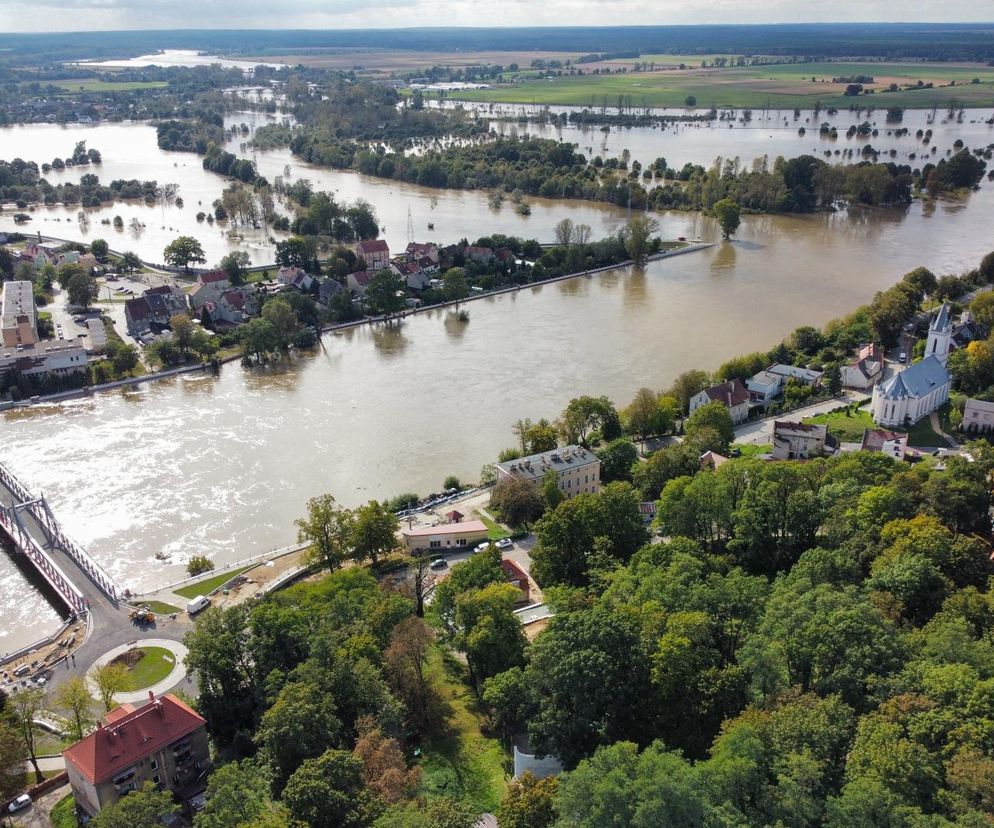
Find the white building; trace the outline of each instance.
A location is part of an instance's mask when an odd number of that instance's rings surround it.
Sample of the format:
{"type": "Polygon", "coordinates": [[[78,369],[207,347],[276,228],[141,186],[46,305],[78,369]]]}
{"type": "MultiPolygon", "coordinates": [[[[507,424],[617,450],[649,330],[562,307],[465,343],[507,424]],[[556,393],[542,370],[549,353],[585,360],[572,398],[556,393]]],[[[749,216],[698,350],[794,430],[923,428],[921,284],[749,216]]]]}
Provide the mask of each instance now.
{"type": "Polygon", "coordinates": [[[29,281],[9,281],[3,283],[3,291],[0,303],[0,345],[12,347],[23,344],[32,344],[38,341],[37,318],[33,293],[33,283],[29,281]]]}
{"type": "Polygon", "coordinates": [[[867,344],[862,346],[856,356],[851,363],[843,367],[841,373],[842,382],[845,387],[866,390],[870,389],[879,379],[883,371],[884,359],[882,352],[876,344],[867,344]]]}
{"type": "Polygon", "coordinates": [[[994,403],[971,398],[967,400],[964,409],[961,430],[967,433],[990,434],[994,429],[994,403]]]}
{"type": "Polygon", "coordinates": [[[875,422],[883,426],[894,427],[906,427],[927,416],[948,400],[952,380],[945,366],[951,345],[952,326],[948,304],[944,304],[930,327],[926,347],[925,358],[874,387],[871,404],[871,414],[875,422]]]}
{"type": "Polygon", "coordinates": [[[860,449],[864,451],[878,451],[897,460],[903,460],[907,451],[908,441],[908,434],[901,432],[897,432],[881,429],[865,429],[860,449]]]}
{"type": "Polygon", "coordinates": [[[55,374],[62,375],[85,371],[88,363],[87,353],[79,340],[44,340],[37,343],[0,347],[0,373],[11,371],[24,376],[55,374]]]}
{"type": "Polygon", "coordinates": [[[775,421],[772,439],[772,457],[779,460],[804,459],[824,453],[827,436],[827,426],[823,424],[809,424],[786,421],[775,421]]]}
{"type": "Polygon", "coordinates": [[[703,390],[691,398],[689,402],[689,410],[691,415],[699,408],[711,402],[720,402],[728,409],[732,422],[736,424],[744,422],[748,419],[750,400],[750,392],[742,382],[737,378],[703,390]]]}
{"type": "Polygon", "coordinates": [[[525,480],[539,486],[546,474],[552,470],[557,476],[559,489],[569,498],[582,493],[596,494],[600,489],[600,460],[593,452],[580,446],[575,445],[496,464],[497,483],[513,480],[525,480]]]}

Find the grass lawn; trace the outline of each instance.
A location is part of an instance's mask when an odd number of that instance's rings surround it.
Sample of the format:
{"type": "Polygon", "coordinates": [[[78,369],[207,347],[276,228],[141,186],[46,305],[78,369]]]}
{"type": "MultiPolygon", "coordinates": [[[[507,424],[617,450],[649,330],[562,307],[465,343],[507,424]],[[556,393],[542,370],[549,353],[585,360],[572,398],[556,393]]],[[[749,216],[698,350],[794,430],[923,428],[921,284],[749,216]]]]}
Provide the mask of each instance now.
{"type": "Polygon", "coordinates": [[[909,439],[908,442],[910,446],[922,448],[945,448],[949,447],[949,442],[933,430],[929,417],[926,416],[908,430],[909,439]]]}
{"type": "Polygon", "coordinates": [[[861,442],[865,429],[876,427],[868,411],[862,410],[854,411],[850,410],[850,416],[846,415],[845,411],[818,415],[803,419],[803,423],[827,424],[829,434],[843,442],[861,442]]]}
{"type": "Polygon", "coordinates": [[[87,78],[83,79],[71,79],[54,81],[50,83],[68,92],[114,92],[164,88],[169,85],[163,81],[106,81],[94,78],[87,78]]]}
{"type": "Polygon", "coordinates": [[[494,541],[509,537],[511,533],[482,511],[478,510],[477,515],[482,522],[487,526],[488,532],[488,540],[494,541]]]}
{"type": "MultiPolygon", "coordinates": [[[[121,690],[128,692],[139,690],[154,685],[168,676],[175,666],[175,655],[166,648],[147,646],[134,649],[122,655],[126,656],[131,653],[141,653],[140,657],[128,670],[128,684],[121,690]]],[[[119,656],[115,660],[123,658],[119,656]]]]}
{"type": "Polygon", "coordinates": [[[73,744],[73,740],[63,739],[56,735],[35,725],[35,748],[37,755],[54,755],[59,753],[73,744]]]}
{"type": "Polygon", "coordinates": [[[443,795],[467,799],[478,809],[489,813],[495,811],[506,790],[506,766],[509,758],[497,740],[484,736],[480,727],[481,714],[474,695],[465,680],[466,668],[451,655],[436,646],[430,655],[426,672],[436,684],[451,713],[447,730],[424,743],[420,767],[422,771],[421,792],[428,797],[443,795]]]}
{"type": "Polygon", "coordinates": [[[965,106],[989,106],[994,95],[994,69],[977,64],[933,63],[841,63],[831,62],[703,69],[687,60],[689,69],[607,75],[591,75],[542,78],[488,90],[460,90],[449,97],[472,101],[560,104],[616,108],[619,96],[630,97],[632,106],[683,107],[688,96],[696,97],[698,110],[711,107],[758,108],[812,108],[816,102],[846,110],[852,104],[877,107],[940,108],[954,104],[965,106]],[[833,83],[831,78],[870,73],[875,81],[865,86],[876,94],[846,98],[844,83],[833,83]],[[934,88],[886,92],[889,84],[912,85],[920,81],[933,84],[934,88]]]}
{"type": "Polygon", "coordinates": [[[69,793],[52,808],[49,816],[53,828],[77,828],[77,822],[75,812],[75,803],[73,795],[69,793]]]}
{"type": "Polygon", "coordinates": [[[234,577],[250,568],[246,566],[201,580],[174,590],[175,593],[189,599],[195,598],[200,595],[207,595],[212,591],[234,577]]]}
{"type": "Polygon", "coordinates": [[[180,612],[180,608],[174,606],[164,602],[154,601],[143,601],[143,605],[148,607],[153,613],[164,615],[180,612]]]}
{"type": "Polygon", "coordinates": [[[746,444],[736,443],[732,445],[732,449],[739,449],[741,457],[752,457],[770,452],[771,448],[770,444],[746,444]]]}

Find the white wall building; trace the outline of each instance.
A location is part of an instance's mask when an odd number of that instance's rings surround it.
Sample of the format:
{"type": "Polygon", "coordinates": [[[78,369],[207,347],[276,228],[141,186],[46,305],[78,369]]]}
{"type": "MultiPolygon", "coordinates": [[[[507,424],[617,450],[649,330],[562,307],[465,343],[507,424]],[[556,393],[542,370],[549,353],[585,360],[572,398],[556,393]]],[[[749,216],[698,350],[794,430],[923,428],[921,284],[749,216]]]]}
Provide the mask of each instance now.
{"type": "Polygon", "coordinates": [[[573,445],[551,451],[497,464],[497,483],[518,479],[526,480],[539,486],[546,474],[552,470],[556,473],[560,490],[569,498],[582,493],[596,494],[600,489],[600,460],[593,452],[580,446],[573,445]]]}

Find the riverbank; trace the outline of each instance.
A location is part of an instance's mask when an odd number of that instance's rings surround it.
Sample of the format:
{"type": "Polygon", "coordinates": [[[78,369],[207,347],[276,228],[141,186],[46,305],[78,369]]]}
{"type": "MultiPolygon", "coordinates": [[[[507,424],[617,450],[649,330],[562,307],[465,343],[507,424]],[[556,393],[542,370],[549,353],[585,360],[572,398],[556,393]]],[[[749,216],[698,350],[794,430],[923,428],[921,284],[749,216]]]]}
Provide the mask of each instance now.
{"type": "MultiPolygon", "coordinates": [[[[388,324],[431,311],[452,308],[475,301],[518,292],[522,290],[633,266],[631,259],[619,263],[563,275],[521,285],[513,285],[477,294],[471,294],[465,298],[411,309],[395,314],[370,317],[349,322],[325,325],[321,329],[320,334],[333,333],[380,323],[388,324]]],[[[0,411],[43,404],[48,405],[91,396],[98,393],[124,387],[133,387],[180,375],[210,370],[215,362],[208,362],[171,368],[161,371],[53,394],[33,397],[27,400],[0,402],[0,411]]],[[[714,243],[692,242],[683,246],[653,254],[647,258],[651,262],[710,248],[714,243]]],[[[242,360],[241,353],[217,358],[216,363],[220,365],[242,360]]],[[[61,241],[48,237],[43,237],[48,240],[61,241]]]]}

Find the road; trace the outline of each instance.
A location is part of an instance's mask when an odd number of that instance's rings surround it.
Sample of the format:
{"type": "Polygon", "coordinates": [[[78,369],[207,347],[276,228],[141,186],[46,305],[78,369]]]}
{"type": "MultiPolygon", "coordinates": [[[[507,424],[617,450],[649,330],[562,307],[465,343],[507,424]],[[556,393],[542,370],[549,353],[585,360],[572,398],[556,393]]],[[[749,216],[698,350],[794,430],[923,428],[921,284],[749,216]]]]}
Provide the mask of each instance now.
{"type": "Polygon", "coordinates": [[[51,828],[52,824],[49,815],[52,808],[71,791],[70,786],[66,784],[49,791],[41,797],[28,808],[10,818],[12,825],[18,828],[51,828]]]}
{"type": "Polygon", "coordinates": [[[771,443],[774,423],[778,419],[796,420],[830,412],[843,406],[864,400],[867,396],[867,392],[861,391],[845,390],[841,396],[823,402],[785,412],[781,417],[770,417],[740,425],[735,428],[735,442],[739,443],[759,445],[771,443]]]}

